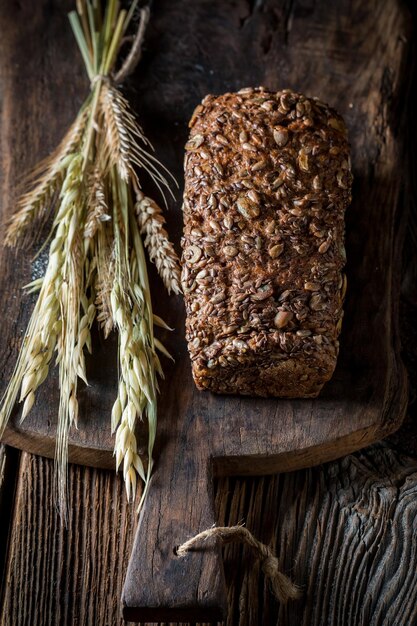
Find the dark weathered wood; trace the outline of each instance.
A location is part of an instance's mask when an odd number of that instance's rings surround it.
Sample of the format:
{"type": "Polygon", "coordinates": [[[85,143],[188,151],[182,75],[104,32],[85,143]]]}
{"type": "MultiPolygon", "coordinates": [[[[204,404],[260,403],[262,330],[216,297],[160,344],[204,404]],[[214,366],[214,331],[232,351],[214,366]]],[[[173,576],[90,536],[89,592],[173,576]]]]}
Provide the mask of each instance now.
{"type": "Polygon", "coordinates": [[[9,536],[11,523],[13,516],[13,504],[17,473],[19,452],[0,444],[0,535],[1,539],[0,544],[0,597],[1,591],[4,587],[4,575],[8,552],[9,536]]]}
{"type": "MultiPolygon", "coordinates": [[[[185,346],[172,337],[167,340],[177,359],[161,397],[159,443],[154,478],[133,549],[123,595],[124,616],[130,619],[204,619],[209,612],[219,619],[225,616],[222,595],[218,585],[219,557],[212,547],[196,551],[180,561],[174,554],[174,546],[216,521],[206,480],[210,474],[251,474],[293,470],[337,457],[382,437],[400,425],[406,407],[406,389],[402,366],[398,358],[397,313],[396,299],[400,261],[401,218],[405,214],[399,203],[404,174],[398,170],[398,159],[404,149],[399,134],[405,123],[405,112],[398,109],[406,87],[407,23],[404,7],[394,0],[385,4],[355,2],[317,3],[299,12],[295,3],[289,7],[276,1],[254,4],[252,14],[242,21],[243,4],[200,2],[189,12],[184,11],[183,3],[162,3],[154,21],[159,44],[162,31],[169,51],[177,36],[168,25],[185,21],[193,34],[183,54],[199,61],[204,58],[205,71],[192,73],[196,102],[208,91],[219,92],[240,86],[266,83],[275,88],[287,86],[318,95],[333,104],[347,118],[352,144],[352,160],[355,177],[354,200],[347,218],[348,283],[350,287],[338,369],[318,401],[277,401],[253,399],[225,398],[196,392],[192,384],[185,346]],[[208,55],[214,44],[217,52],[213,59],[208,55]],[[221,38],[220,23],[229,37],[221,38]]],[[[155,52],[148,66],[144,61],[145,88],[148,71],[156,83],[164,85],[164,45],[158,51],[151,35],[147,45],[155,52]]],[[[160,110],[176,106],[175,92],[161,89],[160,110]]],[[[180,78],[184,55],[171,60],[170,70],[180,78]]],[[[179,315],[174,326],[182,322],[179,315]]]]}
{"type": "MultiPolygon", "coordinates": [[[[260,82],[275,88],[288,86],[317,95],[335,105],[346,118],[351,130],[356,199],[348,217],[349,293],[338,373],[319,401],[278,402],[272,403],[218,398],[193,392],[184,344],[175,334],[166,339],[177,358],[175,368],[167,366],[167,380],[162,394],[157,454],[159,460],[141,528],[149,545],[137,547],[130,569],[145,577],[127,582],[124,598],[126,616],[135,615],[136,606],[150,607],[156,597],[160,610],[169,609],[174,620],[178,615],[178,603],[195,617],[201,600],[207,619],[207,606],[222,608],[221,570],[218,552],[191,555],[180,566],[173,554],[173,545],[212,522],[209,452],[218,459],[212,468],[218,473],[283,471],[333,458],[388,434],[400,424],[404,408],[404,380],[399,362],[396,330],[391,321],[398,252],[400,221],[393,221],[403,180],[399,170],[404,109],[400,105],[406,87],[407,27],[403,6],[394,2],[368,4],[340,2],[337,6],[322,2],[309,6],[275,1],[251,3],[171,2],[157,2],[143,63],[130,86],[139,85],[138,112],[162,159],[181,178],[182,147],[186,136],[186,124],[193,107],[208,91],[218,92],[260,82]],[[147,591],[141,599],[137,589],[147,591]],[[171,494],[163,491],[170,484],[171,494]]],[[[0,7],[2,34],[2,87],[6,96],[3,112],[4,146],[16,146],[12,162],[4,149],[3,207],[17,175],[29,162],[26,145],[32,146],[31,163],[53,146],[74,114],[86,84],[65,19],[63,5],[20,3],[0,7]],[[40,86],[38,77],[53,74],[59,80],[40,86]]],[[[96,341],[103,373],[90,368],[92,387],[84,391],[81,429],[71,439],[80,452],[71,458],[104,465],[111,449],[107,418],[103,429],[99,418],[108,414],[114,393],[115,361],[102,356],[107,347],[96,341]]],[[[52,380],[39,395],[39,408],[20,430],[15,424],[13,444],[26,432],[25,446],[46,442],[39,452],[52,455],[57,387],[52,380]]],[[[0,346],[0,362],[7,362],[6,375],[10,374],[22,330],[28,318],[27,299],[14,298],[5,310],[4,339],[0,346]]],[[[2,256],[2,287],[29,280],[28,257],[2,256]]],[[[169,322],[182,329],[181,305],[164,313],[169,322]]],[[[168,219],[178,242],[181,227],[177,207],[168,219]]],[[[20,624],[34,610],[30,604],[19,616],[20,624]]],[[[18,565],[23,564],[23,553],[19,552],[18,565]]]]}
{"type": "Polygon", "coordinates": [[[227,626],[261,624],[288,626],[295,624],[302,626],[366,626],[371,625],[398,626],[415,624],[417,620],[417,588],[415,531],[417,520],[417,463],[415,459],[397,453],[384,443],[319,468],[250,481],[230,479],[228,485],[219,483],[219,503],[225,513],[220,515],[219,523],[233,524],[246,517],[248,527],[265,542],[271,544],[280,556],[282,567],[304,587],[303,600],[282,607],[273,598],[265,580],[259,587],[260,569],[249,551],[230,546],[224,549],[226,579],[229,585],[227,626]]]}
{"type": "MultiPolygon", "coordinates": [[[[417,460],[395,451],[387,444],[378,445],[321,467],[265,478],[222,478],[216,484],[216,517],[219,524],[229,525],[245,520],[248,528],[277,551],[284,570],[303,586],[303,599],[282,608],[275,600],[250,551],[236,545],[225,547],[223,554],[228,594],[227,626],[250,626],[261,624],[272,626],[374,626],[410,626],[417,622],[417,556],[415,538],[417,519],[417,460]]],[[[4,599],[0,615],[2,626],[30,626],[73,625],[121,626],[119,599],[135,525],[135,509],[126,504],[122,481],[112,473],[74,466],[70,467],[70,498],[73,517],[67,532],[58,523],[52,502],[53,462],[23,453],[11,540],[4,599]]]]}
{"type": "Polygon", "coordinates": [[[53,503],[53,461],[23,453],[16,497],[16,510],[13,523],[6,577],[5,592],[0,621],[3,626],[30,624],[42,626],[83,624],[112,625],[119,623],[119,599],[136,522],[135,504],[127,505],[122,478],[113,473],[75,466],[69,468],[69,508],[72,513],[67,530],[62,526],[53,503]]]}

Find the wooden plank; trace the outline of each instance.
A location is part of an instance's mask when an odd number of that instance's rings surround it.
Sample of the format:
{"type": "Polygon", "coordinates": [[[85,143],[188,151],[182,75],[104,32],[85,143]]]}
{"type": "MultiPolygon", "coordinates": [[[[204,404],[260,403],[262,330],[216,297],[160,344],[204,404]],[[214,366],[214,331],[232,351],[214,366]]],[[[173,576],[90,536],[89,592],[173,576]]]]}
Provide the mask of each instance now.
{"type": "MultiPolygon", "coordinates": [[[[252,474],[292,470],[329,460],[377,440],[398,427],[404,417],[407,397],[403,368],[400,361],[397,328],[398,275],[400,267],[401,238],[405,215],[400,200],[406,173],[397,171],[404,149],[401,133],[406,123],[406,109],[398,109],[408,85],[408,44],[402,43],[408,34],[407,15],[402,4],[394,0],[381,6],[378,2],[343,2],[331,6],[326,2],[318,2],[301,12],[294,5],[288,16],[284,2],[266,2],[253,6],[253,13],[242,22],[243,3],[218,4],[202,1],[187,12],[187,2],[161,4],[153,26],[167,38],[167,51],[174,47],[175,33],[171,33],[169,24],[191,21],[188,29],[199,43],[184,50],[192,59],[203,57],[206,66],[193,87],[202,93],[223,91],[229,87],[269,83],[272,87],[287,86],[318,95],[333,104],[347,119],[352,145],[352,159],[355,182],[353,203],[347,214],[348,296],[339,363],[334,377],[317,400],[266,400],[222,397],[197,392],[191,381],[187,351],[174,337],[166,341],[177,358],[161,396],[157,466],[133,550],[123,594],[125,619],[198,621],[209,614],[220,620],[224,614],[224,599],[221,589],[220,557],[214,546],[196,551],[181,560],[174,555],[174,546],[214,523],[215,516],[211,498],[210,474],[252,474]],[[208,56],[214,41],[219,44],[214,56],[208,56]],[[269,34],[269,44],[264,51],[260,42],[269,34]],[[226,41],[220,35],[224,29],[229,33],[226,41]],[[215,74],[208,74],[209,62],[215,74]],[[169,383],[181,380],[180,386],[169,383]]],[[[156,52],[145,72],[151,71],[155,81],[164,81],[159,63],[164,52],[156,52]]],[[[175,92],[163,89],[159,108],[175,105],[175,92]]],[[[170,68],[174,76],[181,76],[183,57],[171,59],[170,68]]],[[[179,313],[173,322],[180,328],[183,319],[179,313]]]]}
{"type": "Polygon", "coordinates": [[[1,513],[0,520],[0,535],[2,539],[0,543],[0,592],[4,587],[4,581],[7,558],[8,554],[10,530],[13,517],[14,503],[14,497],[17,475],[18,461],[20,454],[18,451],[0,444],[0,509],[1,513]]]}
{"type": "MultiPolygon", "coordinates": [[[[254,478],[222,478],[216,485],[216,517],[219,524],[230,525],[244,520],[257,537],[275,548],[283,569],[303,586],[303,599],[282,608],[275,600],[250,551],[235,545],[223,549],[228,595],[227,626],[262,624],[282,626],[343,626],[384,625],[409,626],[417,621],[417,551],[414,539],[417,520],[417,459],[397,452],[387,444],[378,445],[324,466],[272,477],[254,478]]],[[[52,461],[23,454],[4,597],[0,618],[2,626],[98,625],[122,626],[119,599],[135,526],[134,508],[126,504],[121,480],[112,473],[74,466],[70,467],[70,495],[73,518],[67,531],[60,526],[52,502],[52,461]]]]}
{"type": "MultiPolygon", "coordinates": [[[[320,626],[327,624],[334,626],[377,624],[405,626],[417,622],[416,604],[417,584],[415,567],[417,556],[413,530],[417,521],[416,493],[417,467],[416,459],[400,455],[384,443],[323,467],[256,481],[229,480],[229,500],[221,502],[223,508],[232,512],[219,522],[236,523],[249,511],[247,526],[263,541],[272,545],[280,556],[282,568],[304,587],[303,600],[280,607],[272,598],[267,583],[259,585],[260,565],[254,562],[249,551],[227,546],[224,552],[226,578],[229,582],[229,609],[228,626],[258,623],[284,625],[320,626]]],[[[221,490],[228,491],[224,483],[221,490]]]]}
{"type": "Polygon", "coordinates": [[[23,453],[21,461],[5,587],[5,592],[0,623],[16,626],[29,623],[34,625],[113,624],[121,623],[118,602],[130,551],[131,542],[137,519],[134,504],[127,505],[122,479],[113,472],[106,472],[78,466],[69,466],[69,508],[72,513],[67,530],[63,527],[53,503],[53,461],[23,453]]]}

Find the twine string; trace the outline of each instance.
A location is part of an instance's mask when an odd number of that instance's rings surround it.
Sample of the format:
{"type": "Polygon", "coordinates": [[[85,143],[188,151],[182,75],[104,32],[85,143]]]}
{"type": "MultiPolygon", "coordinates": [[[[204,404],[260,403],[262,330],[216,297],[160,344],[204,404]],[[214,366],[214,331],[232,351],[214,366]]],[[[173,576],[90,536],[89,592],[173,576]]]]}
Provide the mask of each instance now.
{"type": "Polygon", "coordinates": [[[143,43],[146,29],[150,18],[150,9],[148,5],[140,9],[139,24],[135,35],[124,40],[127,41],[132,41],[131,48],[120,69],[114,74],[109,75],[105,74],[98,74],[93,77],[90,84],[90,88],[93,89],[98,81],[105,82],[109,84],[121,84],[134,70],[140,61],[141,60],[143,43]]]}
{"type": "Polygon", "coordinates": [[[296,585],[284,574],[280,570],[279,561],[270,548],[256,539],[248,529],[240,525],[228,527],[214,527],[201,532],[180,545],[176,550],[177,557],[184,558],[188,552],[196,548],[201,542],[213,537],[220,540],[223,544],[236,543],[243,543],[251,548],[260,562],[262,570],[271,583],[272,589],[278,600],[282,603],[297,599],[301,597],[301,589],[296,585]]]}
{"type": "Polygon", "coordinates": [[[97,82],[99,81],[107,83],[111,83],[111,79],[109,75],[103,74],[96,74],[92,79],[90,83],[90,87],[92,91],[93,90],[97,82]]]}
{"type": "Polygon", "coordinates": [[[143,43],[145,33],[150,17],[150,9],[148,5],[140,9],[139,25],[136,33],[133,39],[133,43],[127,56],[121,67],[114,77],[114,82],[117,84],[122,83],[134,70],[140,61],[141,60],[143,43]]]}

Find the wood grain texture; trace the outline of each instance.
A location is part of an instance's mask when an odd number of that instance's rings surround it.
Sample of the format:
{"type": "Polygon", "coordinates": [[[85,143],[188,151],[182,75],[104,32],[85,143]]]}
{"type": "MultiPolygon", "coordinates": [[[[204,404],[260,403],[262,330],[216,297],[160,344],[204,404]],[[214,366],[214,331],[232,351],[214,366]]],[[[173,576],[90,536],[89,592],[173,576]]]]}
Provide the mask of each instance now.
{"type": "MultiPolygon", "coordinates": [[[[272,546],[280,557],[282,568],[303,586],[304,595],[301,601],[281,608],[273,597],[250,551],[235,545],[226,547],[223,552],[228,595],[227,626],[252,626],[257,623],[272,626],[410,626],[417,622],[417,551],[414,539],[417,528],[417,459],[398,452],[386,443],[377,445],[321,467],[271,477],[253,478],[222,478],[216,484],[216,516],[219,524],[229,525],[245,520],[247,526],[258,538],[272,546]]],[[[126,505],[121,480],[112,473],[72,466],[70,473],[72,520],[66,532],[59,524],[51,501],[53,462],[23,453],[19,479],[4,600],[0,616],[1,626],[74,626],[122,626],[119,599],[135,525],[134,509],[126,505]]]]}
{"type": "MultiPolygon", "coordinates": [[[[380,625],[386,626],[415,624],[417,619],[416,601],[417,589],[415,532],[417,521],[416,490],[417,464],[415,459],[395,453],[386,443],[379,445],[323,467],[255,481],[229,480],[229,499],[221,498],[219,503],[228,514],[220,517],[220,522],[234,523],[246,516],[248,528],[264,541],[274,546],[286,571],[305,587],[303,600],[283,607],[274,602],[266,583],[259,588],[260,564],[252,561],[249,551],[228,547],[224,551],[226,578],[229,582],[229,608],[228,626],[252,624],[317,626],[380,625]]],[[[221,493],[228,488],[223,483],[221,493]]]]}
{"type": "Polygon", "coordinates": [[[113,473],[73,466],[69,470],[69,501],[72,514],[67,530],[62,526],[53,503],[53,461],[23,453],[20,467],[15,512],[5,586],[5,594],[0,621],[2,625],[52,625],[112,625],[119,622],[119,598],[136,521],[135,506],[126,503],[123,481],[113,473]]]}
{"type": "Polygon", "coordinates": [[[0,597],[1,592],[4,588],[4,576],[7,559],[9,543],[10,528],[13,517],[13,511],[14,495],[16,483],[19,457],[21,455],[17,451],[0,444],[0,535],[1,539],[0,546],[0,597]]]}
{"type": "MultiPolygon", "coordinates": [[[[155,474],[132,553],[123,594],[123,609],[126,619],[151,620],[177,619],[202,620],[209,614],[220,620],[225,614],[219,579],[219,555],[213,549],[196,551],[179,561],[173,547],[211,525],[215,517],[206,480],[210,475],[253,474],[292,470],[330,460],[381,438],[398,427],[406,408],[406,386],[400,361],[396,321],[403,209],[400,195],[406,172],[398,172],[398,160],[404,152],[402,137],[407,111],[400,106],[407,89],[408,45],[402,42],[409,35],[405,7],[393,0],[382,5],[372,2],[317,3],[300,12],[295,3],[287,16],[287,4],[267,1],[253,6],[253,13],[242,21],[243,4],[200,2],[187,12],[184,3],[160,3],[153,24],[158,34],[158,50],[151,33],[147,43],[154,56],[144,65],[138,81],[147,86],[148,71],[160,88],[166,76],[160,63],[165,58],[159,35],[162,31],[168,50],[175,47],[176,36],[168,25],[188,20],[193,36],[183,51],[204,67],[200,74],[194,73],[195,105],[205,93],[265,83],[274,89],[285,85],[307,93],[314,93],[333,104],[347,119],[352,145],[352,162],[355,179],[353,203],[347,214],[348,293],[340,356],[334,377],[317,400],[270,400],[222,397],[197,392],[192,384],[186,347],[173,335],[165,340],[177,359],[162,390],[155,474]],[[264,49],[261,45],[263,34],[269,32],[271,37],[264,49]],[[215,56],[209,57],[214,41],[217,46],[215,56]],[[180,388],[169,381],[182,381],[180,388]]],[[[161,90],[160,111],[176,105],[175,94],[168,87],[161,90]]],[[[172,59],[170,69],[180,82],[188,79],[182,72],[183,55],[172,59]]],[[[182,328],[181,311],[177,312],[173,326],[182,328]]],[[[152,89],[145,89],[144,102],[150,106],[152,89]]]]}

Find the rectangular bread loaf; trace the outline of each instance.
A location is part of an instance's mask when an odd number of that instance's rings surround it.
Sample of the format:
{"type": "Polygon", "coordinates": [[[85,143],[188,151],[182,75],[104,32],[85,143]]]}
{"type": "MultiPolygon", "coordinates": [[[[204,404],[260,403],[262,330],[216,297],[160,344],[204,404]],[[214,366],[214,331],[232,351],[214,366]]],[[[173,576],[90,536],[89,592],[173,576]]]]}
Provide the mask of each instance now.
{"type": "Polygon", "coordinates": [[[345,123],[335,111],[318,100],[289,91],[271,92],[262,87],[218,96],[207,96],[196,109],[190,122],[190,137],[186,145],[185,168],[183,259],[182,281],[186,307],[186,332],[194,379],[198,388],[220,393],[289,397],[315,397],[332,375],[336,364],[346,280],[342,272],[345,262],[344,235],[344,213],[351,200],[350,156],[345,123]]]}

